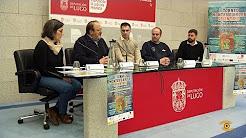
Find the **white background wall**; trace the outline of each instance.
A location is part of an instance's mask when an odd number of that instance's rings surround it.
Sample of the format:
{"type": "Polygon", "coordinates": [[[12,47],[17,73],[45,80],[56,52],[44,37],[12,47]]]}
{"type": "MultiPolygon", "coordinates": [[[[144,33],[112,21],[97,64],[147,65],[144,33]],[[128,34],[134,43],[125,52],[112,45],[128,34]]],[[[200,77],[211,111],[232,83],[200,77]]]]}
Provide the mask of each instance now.
{"type": "MultiPolygon", "coordinates": [[[[17,79],[14,74],[16,71],[13,55],[13,51],[20,49],[34,48],[37,42],[39,41],[42,28],[44,24],[48,19],[48,0],[0,0],[0,75],[0,103],[12,103],[32,100],[36,100],[38,96],[31,94],[18,94],[18,88],[17,79]]],[[[207,38],[207,20],[208,0],[157,0],[156,20],[157,26],[161,27],[163,31],[163,35],[161,39],[173,49],[178,47],[181,41],[185,40],[187,37],[187,31],[192,28],[198,29],[198,40],[205,42],[207,38]]],[[[132,33],[139,43],[140,48],[144,42],[150,40],[151,36],[151,30],[144,30],[134,29],[132,33]]],[[[71,47],[74,45],[70,43],[70,29],[73,28],[81,29],[83,35],[85,31],[85,26],[65,26],[65,34],[63,38],[65,47],[71,47]]],[[[113,38],[115,39],[120,36],[119,28],[103,28],[103,36],[107,42],[113,38]]]]}

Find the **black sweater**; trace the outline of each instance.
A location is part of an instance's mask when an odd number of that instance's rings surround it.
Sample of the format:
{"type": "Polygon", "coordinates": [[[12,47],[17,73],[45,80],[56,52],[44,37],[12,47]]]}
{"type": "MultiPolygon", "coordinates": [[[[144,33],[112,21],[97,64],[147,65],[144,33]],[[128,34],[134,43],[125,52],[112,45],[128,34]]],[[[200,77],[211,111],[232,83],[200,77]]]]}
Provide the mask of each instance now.
{"type": "Polygon", "coordinates": [[[172,63],[173,59],[173,55],[170,49],[165,43],[161,42],[158,44],[153,43],[152,41],[147,41],[149,42],[145,42],[142,47],[141,54],[142,58],[146,61],[158,61],[162,58],[164,57],[168,57],[172,63]]]}
{"type": "Polygon", "coordinates": [[[63,66],[63,52],[62,48],[58,54],[59,55],[55,55],[52,50],[50,50],[49,46],[42,40],[40,40],[36,46],[34,52],[33,58],[34,58],[35,69],[36,69],[40,72],[42,76],[48,76],[53,77],[62,78],[62,74],[59,74],[55,68],[55,67],[62,66],[63,66]]]}
{"type": "Polygon", "coordinates": [[[182,42],[181,43],[178,50],[177,54],[176,58],[177,57],[176,61],[179,58],[181,58],[185,60],[198,60],[198,56],[199,58],[199,60],[202,61],[204,49],[203,48],[203,44],[201,42],[197,41],[197,42],[199,44],[192,46],[189,44],[187,44],[187,40],[186,40],[182,42]]]}
{"type": "Polygon", "coordinates": [[[90,64],[95,64],[99,63],[99,60],[104,56],[108,56],[109,49],[108,48],[106,43],[103,38],[100,39],[97,44],[86,34],[85,35],[81,37],[75,42],[73,50],[73,61],[79,61],[81,65],[90,64]]]}

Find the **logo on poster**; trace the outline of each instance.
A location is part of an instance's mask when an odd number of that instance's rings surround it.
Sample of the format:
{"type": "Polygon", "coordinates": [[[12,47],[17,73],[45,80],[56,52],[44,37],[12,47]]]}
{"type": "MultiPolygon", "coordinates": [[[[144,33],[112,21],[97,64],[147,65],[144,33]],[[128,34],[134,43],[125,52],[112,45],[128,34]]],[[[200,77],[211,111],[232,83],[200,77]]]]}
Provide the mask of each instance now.
{"type": "Polygon", "coordinates": [[[186,85],[184,81],[180,81],[179,77],[178,80],[173,83],[171,87],[172,89],[172,106],[175,112],[180,112],[185,108],[186,104],[186,85]]]}
{"type": "Polygon", "coordinates": [[[60,0],[60,6],[61,10],[66,11],[68,8],[68,0],[60,0]]]}
{"type": "Polygon", "coordinates": [[[89,0],[89,6],[90,4],[89,12],[92,13],[102,13],[106,10],[107,4],[107,0],[89,0]]]}

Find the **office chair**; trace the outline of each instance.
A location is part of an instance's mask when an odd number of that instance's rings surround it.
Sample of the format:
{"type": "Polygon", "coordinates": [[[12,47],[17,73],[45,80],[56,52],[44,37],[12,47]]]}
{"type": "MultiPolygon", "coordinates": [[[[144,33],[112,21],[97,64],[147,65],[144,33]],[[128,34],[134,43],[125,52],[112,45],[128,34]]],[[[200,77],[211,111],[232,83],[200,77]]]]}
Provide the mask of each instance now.
{"type": "MultiPolygon", "coordinates": [[[[65,52],[66,65],[71,66],[73,65],[73,61],[72,56],[73,52],[73,48],[67,48],[66,47],[65,52]]],[[[69,112],[72,113],[74,112],[74,108],[78,107],[83,106],[83,102],[80,100],[78,100],[79,102],[78,104],[74,104],[74,101],[78,101],[77,100],[73,100],[69,102],[69,112]]],[[[83,97],[82,91],[81,89],[81,93],[80,91],[76,96],[77,97],[83,97]]],[[[82,85],[83,81],[82,79],[81,79],[78,80],[81,82],[82,85]]]]}
{"type": "Polygon", "coordinates": [[[41,116],[44,116],[43,124],[43,128],[46,130],[50,128],[49,124],[48,123],[49,119],[48,118],[48,114],[47,110],[49,107],[49,101],[57,97],[59,95],[56,92],[48,89],[47,88],[39,87],[39,81],[41,77],[40,71],[34,70],[33,63],[33,56],[34,50],[32,49],[25,49],[23,50],[18,50],[14,52],[14,56],[16,65],[17,72],[14,74],[18,76],[18,81],[19,93],[31,93],[38,94],[42,96],[46,96],[44,98],[40,99],[40,101],[45,103],[45,111],[43,112],[35,111],[35,109],[33,114],[19,117],[18,121],[19,125],[23,123],[25,119],[28,119],[41,116]]]}
{"type": "Polygon", "coordinates": [[[177,55],[178,49],[172,49],[173,56],[175,63],[177,59],[177,55]]]}

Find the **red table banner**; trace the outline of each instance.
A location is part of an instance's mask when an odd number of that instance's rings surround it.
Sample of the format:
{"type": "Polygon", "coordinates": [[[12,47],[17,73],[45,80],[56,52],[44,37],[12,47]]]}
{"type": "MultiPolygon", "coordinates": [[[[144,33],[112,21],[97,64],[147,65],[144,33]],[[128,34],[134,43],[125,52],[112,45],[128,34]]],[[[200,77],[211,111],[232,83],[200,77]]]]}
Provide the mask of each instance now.
{"type": "Polygon", "coordinates": [[[50,0],[50,18],[54,18],[58,19],[62,21],[66,24],[75,25],[83,25],[87,24],[91,20],[99,20],[103,26],[112,27],[119,27],[120,23],[125,21],[130,23],[133,28],[149,29],[155,26],[156,0],[50,0]]]}
{"type": "Polygon", "coordinates": [[[134,74],[133,79],[133,98],[134,118],[119,123],[119,135],[156,126],[186,118],[222,109],[223,85],[223,68],[217,67],[219,68],[212,68],[190,69],[146,73],[134,74]]]}

